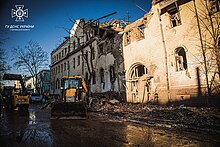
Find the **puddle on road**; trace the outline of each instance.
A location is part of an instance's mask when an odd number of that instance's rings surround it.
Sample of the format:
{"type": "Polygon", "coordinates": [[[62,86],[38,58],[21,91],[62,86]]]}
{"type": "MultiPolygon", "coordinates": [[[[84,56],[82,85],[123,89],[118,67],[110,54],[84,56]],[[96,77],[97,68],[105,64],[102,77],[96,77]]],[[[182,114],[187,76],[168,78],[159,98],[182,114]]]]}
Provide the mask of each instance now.
{"type": "Polygon", "coordinates": [[[29,120],[28,124],[31,125],[37,124],[36,123],[36,116],[35,111],[30,109],[29,112],[29,120]]]}
{"type": "Polygon", "coordinates": [[[206,133],[203,134],[199,133],[187,132],[179,130],[158,128],[149,127],[131,123],[127,123],[122,121],[111,121],[108,119],[104,119],[97,117],[91,117],[86,120],[50,120],[50,110],[44,109],[41,110],[35,106],[29,109],[29,114],[23,115],[16,113],[7,113],[3,122],[0,122],[4,127],[0,128],[0,145],[2,147],[1,136],[4,140],[3,146],[72,146],[86,146],[90,145],[97,146],[162,146],[214,146],[219,143],[218,138],[213,135],[209,135],[206,133]]]}

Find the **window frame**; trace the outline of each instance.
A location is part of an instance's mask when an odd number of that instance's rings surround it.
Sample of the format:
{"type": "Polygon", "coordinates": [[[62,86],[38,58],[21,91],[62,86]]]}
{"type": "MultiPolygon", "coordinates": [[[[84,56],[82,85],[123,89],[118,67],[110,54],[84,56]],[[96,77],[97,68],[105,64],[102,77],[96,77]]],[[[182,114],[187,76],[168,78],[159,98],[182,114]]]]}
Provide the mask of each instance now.
{"type": "Polygon", "coordinates": [[[187,60],[186,51],[183,47],[179,47],[175,49],[175,64],[176,72],[184,71],[188,70],[188,65],[187,60]],[[181,52],[182,50],[182,54],[181,52]]]}
{"type": "Polygon", "coordinates": [[[180,13],[179,8],[176,2],[175,2],[173,7],[168,10],[167,11],[168,15],[169,13],[170,24],[171,28],[172,28],[182,25],[182,23],[180,13]],[[174,25],[173,21],[174,23],[175,21],[175,27],[174,25]]]}

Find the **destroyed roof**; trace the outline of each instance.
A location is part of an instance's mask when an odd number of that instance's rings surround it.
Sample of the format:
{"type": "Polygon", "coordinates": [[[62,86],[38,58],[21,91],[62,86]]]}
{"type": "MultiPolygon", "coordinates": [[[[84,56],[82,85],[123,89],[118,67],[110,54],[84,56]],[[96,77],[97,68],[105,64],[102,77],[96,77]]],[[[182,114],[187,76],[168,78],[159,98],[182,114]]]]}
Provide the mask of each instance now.
{"type": "Polygon", "coordinates": [[[147,13],[141,18],[130,24],[125,27],[124,32],[126,32],[132,29],[133,28],[137,27],[143,24],[145,24],[149,22],[151,17],[152,17],[151,12],[150,10],[148,13],[147,13]]]}
{"type": "Polygon", "coordinates": [[[124,28],[127,24],[128,26],[128,23],[122,20],[118,20],[114,18],[111,19],[106,21],[100,24],[100,27],[106,28],[110,28],[118,32],[123,31],[124,28]]]}

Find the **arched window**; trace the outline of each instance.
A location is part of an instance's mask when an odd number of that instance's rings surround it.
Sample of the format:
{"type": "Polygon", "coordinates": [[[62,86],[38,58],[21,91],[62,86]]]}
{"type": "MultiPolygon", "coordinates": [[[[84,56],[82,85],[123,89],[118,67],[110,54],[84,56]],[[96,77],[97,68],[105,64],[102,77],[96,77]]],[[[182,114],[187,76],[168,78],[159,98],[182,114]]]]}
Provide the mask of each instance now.
{"type": "Polygon", "coordinates": [[[135,66],[134,66],[130,73],[130,78],[132,79],[143,76],[143,75],[147,74],[147,69],[144,65],[140,64],[139,64],[135,66]]]}
{"type": "Polygon", "coordinates": [[[180,47],[176,49],[175,54],[176,67],[176,71],[178,71],[187,70],[188,66],[187,68],[187,62],[186,53],[184,49],[185,48],[180,47]]]}

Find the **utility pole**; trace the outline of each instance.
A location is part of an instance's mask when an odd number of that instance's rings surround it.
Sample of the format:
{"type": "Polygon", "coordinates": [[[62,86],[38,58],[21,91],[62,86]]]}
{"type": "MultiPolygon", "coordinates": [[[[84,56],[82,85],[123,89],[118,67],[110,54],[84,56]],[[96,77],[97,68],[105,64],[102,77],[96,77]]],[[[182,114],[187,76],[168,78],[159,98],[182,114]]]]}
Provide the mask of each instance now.
{"type": "Polygon", "coordinates": [[[130,16],[128,11],[127,10],[126,14],[125,18],[126,16],[125,20],[126,22],[130,23],[130,20],[131,16],[130,16]]]}

